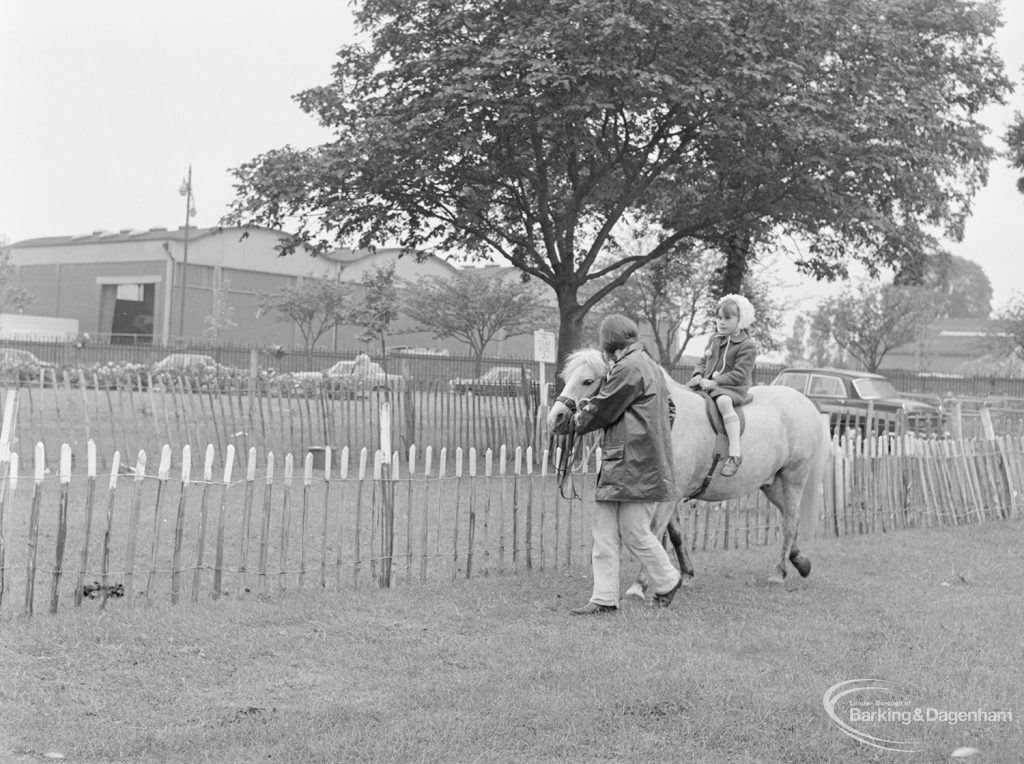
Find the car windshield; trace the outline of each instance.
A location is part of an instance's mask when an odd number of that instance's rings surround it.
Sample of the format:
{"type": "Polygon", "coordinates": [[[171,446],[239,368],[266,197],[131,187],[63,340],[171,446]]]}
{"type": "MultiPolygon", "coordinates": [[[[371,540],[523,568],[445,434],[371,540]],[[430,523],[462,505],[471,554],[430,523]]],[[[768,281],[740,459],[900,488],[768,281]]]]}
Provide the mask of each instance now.
{"type": "Polygon", "coordinates": [[[0,352],[0,360],[6,363],[15,363],[38,364],[40,360],[28,351],[18,350],[4,350],[0,352]]]}
{"type": "Polygon", "coordinates": [[[353,373],[354,365],[354,361],[339,361],[327,370],[327,375],[345,375],[353,373]]]}
{"type": "Polygon", "coordinates": [[[861,378],[853,381],[853,385],[860,397],[867,400],[885,398],[894,398],[900,396],[889,380],[870,378],[861,378]]]}
{"type": "Polygon", "coordinates": [[[803,393],[806,383],[807,375],[802,373],[785,372],[780,375],[774,384],[789,386],[803,393]]]}
{"type": "Polygon", "coordinates": [[[485,373],[481,379],[487,381],[499,381],[504,382],[513,381],[517,381],[521,379],[521,374],[519,370],[514,368],[501,367],[492,369],[485,373]]]}

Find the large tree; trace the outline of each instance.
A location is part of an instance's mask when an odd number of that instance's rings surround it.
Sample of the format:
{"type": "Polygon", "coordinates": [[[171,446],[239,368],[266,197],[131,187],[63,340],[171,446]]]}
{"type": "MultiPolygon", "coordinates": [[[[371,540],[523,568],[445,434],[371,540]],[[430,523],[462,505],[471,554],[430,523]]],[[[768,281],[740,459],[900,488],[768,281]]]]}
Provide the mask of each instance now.
{"type": "Polygon", "coordinates": [[[402,289],[403,310],[422,327],[431,330],[437,338],[449,337],[463,341],[469,346],[476,362],[476,374],[481,374],[483,356],[488,343],[500,337],[509,337],[528,333],[541,326],[545,305],[536,288],[528,284],[509,282],[497,275],[487,275],[463,270],[449,278],[432,277],[405,284],[402,289]]]}
{"type": "Polygon", "coordinates": [[[751,245],[779,233],[805,234],[811,242],[802,269],[821,278],[843,275],[851,257],[887,266],[920,256],[930,242],[923,229],[939,227],[956,238],[992,155],[976,115],[1010,87],[992,43],[999,22],[996,2],[965,0],[644,0],[364,0],[355,13],[359,42],[342,47],[329,84],[298,94],[298,105],[335,133],[333,141],[304,151],[288,147],[268,152],[235,169],[238,194],[230,220],[294,230],[283,251],[305,244],[323,249],[354,238],[361,247],[396,241],[406,248],[498,256],[554,290],[560,314],[559,355],[578,346],[586,313],[643,265],[666,255],[688,237],[721,246],[731,260],[723,290],[740,286],[751,245]],[[614,226],[628,210],[659,221],[666,234],[645,254],[598,265],[614,226]]]}

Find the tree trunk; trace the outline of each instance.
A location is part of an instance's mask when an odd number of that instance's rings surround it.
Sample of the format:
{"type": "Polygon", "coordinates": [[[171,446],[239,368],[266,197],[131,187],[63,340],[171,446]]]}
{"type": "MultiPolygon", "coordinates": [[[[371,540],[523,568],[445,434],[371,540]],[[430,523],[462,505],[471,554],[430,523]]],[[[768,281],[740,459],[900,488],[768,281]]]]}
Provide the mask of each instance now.
{"type": "MultiPolygon", "coordinates": [[[[577,297],[578,293],[575,286],[561,288],[557,293],[560,322],[559,326],[556,361],[556,367],[560,371],[567,356],[572,352],[583,347],[583,323],[586,313],[579,304],[577,297]]],[[[560,389],[561,381],[556,381],[556,387],[560,389]]]]}
{"type": "Polygon", "coordinates": [[[722,242],[722,249],[726,257],[721,273],[719,297],[729,294],[742,294],[743,281],[748,269],[748,261],[750,256],[751,240],[749,233],[742,231],[725,236],[722,242]]]}

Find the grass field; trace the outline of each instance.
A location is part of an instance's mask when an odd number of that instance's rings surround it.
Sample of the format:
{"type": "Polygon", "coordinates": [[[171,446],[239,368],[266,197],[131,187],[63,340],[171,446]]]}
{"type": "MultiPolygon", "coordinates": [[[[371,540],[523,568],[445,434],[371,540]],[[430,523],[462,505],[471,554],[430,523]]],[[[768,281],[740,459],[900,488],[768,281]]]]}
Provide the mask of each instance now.
{"type": "Polygon", "coordinates": [[[1012,521],[818,541],[806,546],[815,564],[812,576],[773,587],[764,582],[770,564],[763,549],[695,554],[698,578],[663,612],[629,604],[616,616],[573,618],[565,611],[590,596],[587,571],[549,571],[377,590],[301,592],[283,598],[231,598],[174,607],[161,603],[100,613],[95,602],[57,615],[5,621],[0,643],[0,762],[40,761],[47,754],[75,762],[603,761],[778,762],[948,761],[957,747],[972,746],[979,762],[1020,761],[1024,751],[1022,631],[1024,552],[1019,542],[1024,524],[1012,521]],[[1009,711],[1013,721],[881,725],[870,730],[879,737],[919,741],[920,753],[899,754],[858,743],[845,735],[823,710],[822,695],[837,682],[872,677],[898,686],[913,705],[958,711],[1009,711]]]}

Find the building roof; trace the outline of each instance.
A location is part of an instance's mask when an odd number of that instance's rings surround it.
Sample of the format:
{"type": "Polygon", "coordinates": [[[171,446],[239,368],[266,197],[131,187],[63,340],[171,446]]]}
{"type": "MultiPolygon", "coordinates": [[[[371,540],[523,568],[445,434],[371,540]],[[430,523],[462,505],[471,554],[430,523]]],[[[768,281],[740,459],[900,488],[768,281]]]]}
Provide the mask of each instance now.
{"type": "MultiPolygon", "coordinates": [[[[69,246],[78,244],[109,243],[116,243],[128,241],[177,240],[184,240],[186,227],[182,226],[177,229],[170,229],[159,227],[147,229],[95,230],[89,233],[70,235],[34,238],[12,243],[11,247],[21,248],[38,247],[69,246]]],[[[225,227],[218,226],[206,228],[189,227],[189,239],[194,240],[225,231],[225,227]]]]}

